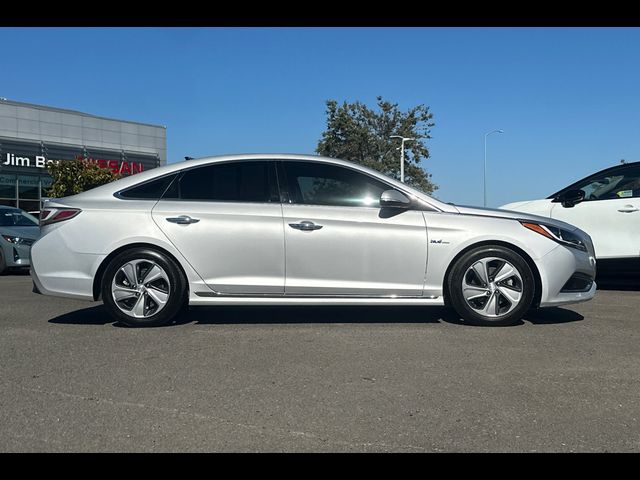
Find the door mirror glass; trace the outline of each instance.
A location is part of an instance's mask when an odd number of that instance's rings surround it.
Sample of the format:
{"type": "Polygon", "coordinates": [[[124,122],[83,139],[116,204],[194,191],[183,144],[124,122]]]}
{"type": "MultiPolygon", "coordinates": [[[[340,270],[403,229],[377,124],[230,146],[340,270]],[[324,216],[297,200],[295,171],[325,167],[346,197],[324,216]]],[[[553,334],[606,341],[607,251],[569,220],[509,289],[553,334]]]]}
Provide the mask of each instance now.
{"type": "Polygon", "coordinates": [[[554,200],[554,202],[558,202],[562,204],[562,206],[566,208],[570,208],[584,200],[584,196],[585,194],[583,190],[568,190],[558,195],[554,200]]]}
{"type": "Polygon", "coordinates": [[[410,199],[405,195],[397,190],[391,189],[383,191],[380,198],[380,206],[384,208],[403,208],[405,209],[409,207],[411,203],[410,199]]]}

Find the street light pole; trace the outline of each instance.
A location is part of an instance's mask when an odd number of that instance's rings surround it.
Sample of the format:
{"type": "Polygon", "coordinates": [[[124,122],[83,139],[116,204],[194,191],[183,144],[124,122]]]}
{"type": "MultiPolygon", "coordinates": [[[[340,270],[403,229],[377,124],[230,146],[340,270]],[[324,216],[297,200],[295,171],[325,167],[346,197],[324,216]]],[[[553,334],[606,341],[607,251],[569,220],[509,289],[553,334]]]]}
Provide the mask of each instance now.
{"type": "Polygon", "coordinates": [[[404,145],[405,141],[412,141],[416,139],[414,138],[405,137],[398,135],[393,135],[389,137],[392,138],[399,138],[402,140],[400,150],[401,150],[400,169],[400,180],[403,184],[404,182],[404,145]]]}
{"type": "Polygon", "coordinates": [[[484,183],[483,181],[484,189],[484,207],[488,206],[487,205],[487,191],[486,187],[487,167],[487,138],[490,134],[497,133],[503,134],[505,132],[501,129],[497,129],[492,131],[485,134],[484,139],[484,183]]]}

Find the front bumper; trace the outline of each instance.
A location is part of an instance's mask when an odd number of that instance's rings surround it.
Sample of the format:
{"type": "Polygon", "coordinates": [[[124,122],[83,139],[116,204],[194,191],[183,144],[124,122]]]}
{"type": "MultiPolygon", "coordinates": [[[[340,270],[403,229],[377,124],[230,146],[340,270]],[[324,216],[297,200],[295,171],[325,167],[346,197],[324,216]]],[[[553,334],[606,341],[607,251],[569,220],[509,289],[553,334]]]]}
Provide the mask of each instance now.
{"type": "Polygon", "coordinates": [[[6,266],[10,268],[29,268],[30,264],[30,252],[31,246],[25,245],[15,245],[0,239],[3,243],[0,246],[2,249],[2,253],[6,266]]]}
{"type": "Polygon", "coordinates": [[[538,260],[542,286],[542,295],[540,301],[540,307],[549,307],[582,302],[590,300],[594,297],[597,287],[595,281],[586,286],[585,291],[567,291],[566,284],[576,273],[581,277],[594,280],[596,275],[596,261],[592,252],[585,252],[560,245],[538,260]]]}

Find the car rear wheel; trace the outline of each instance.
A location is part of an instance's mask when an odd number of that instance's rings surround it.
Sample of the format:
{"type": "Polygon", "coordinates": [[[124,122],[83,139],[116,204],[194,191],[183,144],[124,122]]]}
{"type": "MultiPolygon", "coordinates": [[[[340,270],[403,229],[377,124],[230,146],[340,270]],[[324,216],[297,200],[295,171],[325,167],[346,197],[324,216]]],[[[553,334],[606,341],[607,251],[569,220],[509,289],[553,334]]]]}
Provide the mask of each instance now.
{"type": "Polygon", "coordinates": [[[472,324],[481,325],[513,325],[520,321],[532,305],[535,291],[535,281],[529,265],[517,252],[501,246],[484,246],[469,251],[456,261],[448,278],[449,303],[464,320],[472,324]]]}
{"type": "Polygon", "coordinates": [[[102,298],[107,309],[113,318],[130,326],[145,327],[166,325],[176,318],[187,301],[187,283],[182,272],[173,259],[162,253],[152,249],[136,248],[119,254],[111,260],[105,271],[102,284],[102,298]]]}

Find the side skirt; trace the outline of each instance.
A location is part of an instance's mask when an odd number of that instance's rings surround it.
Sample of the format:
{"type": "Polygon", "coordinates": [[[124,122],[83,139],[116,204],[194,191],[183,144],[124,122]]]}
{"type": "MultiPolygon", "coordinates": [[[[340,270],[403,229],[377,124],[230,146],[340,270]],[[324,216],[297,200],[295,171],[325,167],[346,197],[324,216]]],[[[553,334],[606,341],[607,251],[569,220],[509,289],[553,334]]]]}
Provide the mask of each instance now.
{"type": "Polygon", "coordinates": [[[225,296],[214,294],[207,292],[194,292],[195,294],[190,295],[189,304],[194,306],[199,305],[346,305],[375,305],[418,306],[423,305],[440,306],[444,305],[443,297],[402,297],[398,298],[386,297],[312,296],[225,296]]]}

